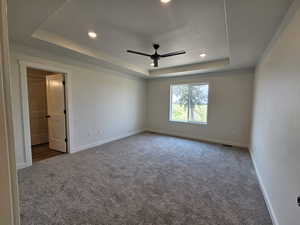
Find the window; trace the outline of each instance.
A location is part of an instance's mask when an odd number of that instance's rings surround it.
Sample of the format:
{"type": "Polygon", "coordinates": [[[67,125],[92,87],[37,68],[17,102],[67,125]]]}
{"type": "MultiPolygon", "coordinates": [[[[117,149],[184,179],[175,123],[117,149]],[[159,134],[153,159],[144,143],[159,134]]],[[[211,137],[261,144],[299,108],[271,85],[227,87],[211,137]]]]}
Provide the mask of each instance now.
{"type": "Polygon", "coordinates": [[[203,123],[207,124],[208,95],[209,91],[209,86],[206,82],[205,84],[191,84],[175,85],[171,85],[170,112],[170,120],[180,122],[203,123]]]}

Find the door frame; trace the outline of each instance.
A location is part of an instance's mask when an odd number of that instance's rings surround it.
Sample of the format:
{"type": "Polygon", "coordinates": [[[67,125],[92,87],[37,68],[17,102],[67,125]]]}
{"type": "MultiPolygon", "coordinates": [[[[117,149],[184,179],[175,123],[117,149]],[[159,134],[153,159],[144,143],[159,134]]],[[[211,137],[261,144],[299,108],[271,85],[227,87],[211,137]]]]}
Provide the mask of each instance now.
{"type": "Polygon", "coordinates": [[[9,45],[8,33],[7,10],[7,0],[0,0],[0,131],[1,129],[0,136],[0,197],[1,201],[0,208],[0,224],[13,225],[20,225],[20,220],[19,203],[18,186],[16,168],[15,151],[14,140],[13,123],[12,110],[11,87],[10,85],[11,79],[9,45]]]}
{"type": "Polygon", "coordinates": [[[19,61],[20,73],[21,96],[22,106],[22,119],[24,139],[24,147],[25,155],[24,165],[19,167],[22,168],[28,167],[32,165],[32,149],[31,142],[30,121],[29,110],[28,95],[27,72],[27,68],[39,69],[51,72],[59,73],[64,74],[65,84],[65,95],[66,115],[67,147],[67,153],[72,153],[71,146],[71,122],[70,124],[71,118],[71,91],[70,78],[71,72],[63,68],[58,68],[60,67],[50,65],[46,62],[40,63],[42,62],[34,62],[21,60],[19,61]]]}

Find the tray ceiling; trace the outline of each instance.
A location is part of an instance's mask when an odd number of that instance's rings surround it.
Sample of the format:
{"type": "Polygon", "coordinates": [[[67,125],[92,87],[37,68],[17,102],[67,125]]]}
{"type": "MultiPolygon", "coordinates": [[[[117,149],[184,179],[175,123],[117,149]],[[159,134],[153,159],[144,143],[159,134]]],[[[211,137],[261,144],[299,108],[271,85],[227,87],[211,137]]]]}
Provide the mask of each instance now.
{"type": "Polygon", "coordinates": [[[120,70],[124,70],[145,76],[156,76],[168,74],[189,74],[204,71],[254,66],[259,56],[274,33],[276,27],[292,0],[239,1],[235,0],[174,0],[164,6],[159,0],[90,0],[86,1],[78,0],[54,0],[50,1],[42,0],[10,0],[9,5],[9,20],[11,31],[11,39],[16,42],[20,42],[30,45],[42,46],[45,41],[45,48],[49,48],[49,43],[58,47],[81,54],[83,58],[88,57],[98,60],[100,64],[107,64],[120,70]],[[180,50],[185,50],[188,54],[160,60],[160,68],[155,69],[150,66],[151,59],[126,53],[126,49],[153,53],[152,42],[158,42],[161,46],[158,52],[162,53],[180,50]],[[87,34],[90,31],[95,31],[98,35],[97,39],[90,39],[87,34]],[[208,55],[205,59],[199,56],[204,52],[208,55]]]}

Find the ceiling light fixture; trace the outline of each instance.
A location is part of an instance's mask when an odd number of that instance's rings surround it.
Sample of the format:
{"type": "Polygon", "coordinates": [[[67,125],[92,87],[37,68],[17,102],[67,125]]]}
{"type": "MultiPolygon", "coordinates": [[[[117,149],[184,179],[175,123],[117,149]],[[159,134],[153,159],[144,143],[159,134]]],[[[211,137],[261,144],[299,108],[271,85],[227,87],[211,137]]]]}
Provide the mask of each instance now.
{"type": "Polygon", "coordinates": [[[97,33],[96,33],[92,31],[90,31],[89,33],[88,31],[88,36],[93,39],[97,38],[97,33]]]}
{"type": "Polygon", "coordinates": [[[162,2],[160,3],[166,4],[172,1],[170,0],[159,0],[162,2]]]}
{"type": "Polygon", "coordinates": [[[204,53],[200,54],[201,59],[202,58],[205,58],[206,57],[206,53],[204,53]]]}
{"type": "Polygon", "coordinates": [[[150,66],[154,67],[154,63],[151,63],[150,66]]]}

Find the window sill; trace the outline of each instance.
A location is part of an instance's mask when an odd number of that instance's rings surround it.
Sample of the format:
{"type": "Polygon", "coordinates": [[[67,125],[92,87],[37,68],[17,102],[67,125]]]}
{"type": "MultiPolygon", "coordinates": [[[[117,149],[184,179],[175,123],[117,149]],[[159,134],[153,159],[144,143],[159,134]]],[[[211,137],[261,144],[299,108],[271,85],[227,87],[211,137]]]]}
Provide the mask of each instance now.
{"type": "Polygon", "coordinates": [[[206,122],[207,123],[203,122],[199,122],[185,121],[181,121],[169,120],[169,122],[176,123],[188,124],[195,125],[199,125],[206,126],[209,124],[206,122]]]}

